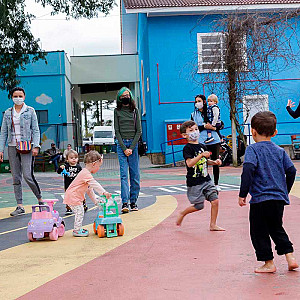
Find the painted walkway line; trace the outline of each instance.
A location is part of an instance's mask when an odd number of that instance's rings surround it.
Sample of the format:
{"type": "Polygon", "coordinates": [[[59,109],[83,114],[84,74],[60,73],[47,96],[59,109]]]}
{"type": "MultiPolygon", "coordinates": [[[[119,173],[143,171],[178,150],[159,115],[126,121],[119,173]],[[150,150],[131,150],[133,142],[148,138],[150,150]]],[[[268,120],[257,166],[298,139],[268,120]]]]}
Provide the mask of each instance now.
{"type": "Polygon", "coordinates": [[[137,212],[133,212],[122,216],[125,227],[125,235],[122,237],[100,239],[93,233],[92,224],[85,226],[91,233],[88,238],[76,238],[72,237],[72,231],[67,231],[64,237],[55,242],[47,240],[25,244],[5,250],[0,253],[1,268],[0,279],[0,299],[14,299],[23,295],[45,283],[96,258],[144,233],[157,225],[173,213],[177,206],[177,199],[171,196],[157,196],[156,203],[137,212]]]}

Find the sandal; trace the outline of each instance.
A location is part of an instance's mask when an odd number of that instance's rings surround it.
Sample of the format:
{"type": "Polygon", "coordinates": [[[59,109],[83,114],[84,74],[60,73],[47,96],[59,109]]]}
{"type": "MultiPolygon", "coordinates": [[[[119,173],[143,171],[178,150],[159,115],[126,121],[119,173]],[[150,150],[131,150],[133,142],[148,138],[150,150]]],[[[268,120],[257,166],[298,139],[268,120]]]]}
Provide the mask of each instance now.
{"type": "Polygon", "coordinates": [[[76,237],[87,237],[89,235],[89,231],[85,229],[82,229],[78,230],[73,230],[73,236],[76,237]]]}

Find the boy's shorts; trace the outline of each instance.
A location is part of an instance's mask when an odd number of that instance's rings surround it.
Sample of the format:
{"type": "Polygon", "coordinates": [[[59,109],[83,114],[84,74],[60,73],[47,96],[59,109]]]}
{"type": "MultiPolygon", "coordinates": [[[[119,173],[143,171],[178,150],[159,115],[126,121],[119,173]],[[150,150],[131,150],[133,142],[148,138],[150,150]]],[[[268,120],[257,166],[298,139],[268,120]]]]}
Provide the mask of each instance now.
{"type": "Polygon", "coordinates": [[[218,199],[218,192],[216,187],[213,183],[212,180],[209,180],[198,185],[190,187],[187,187],[187,196],[191,204],[193,204],[196,209],[200,210],[204,208],[204,200],[210,201],[210,202],[218,199]]]}

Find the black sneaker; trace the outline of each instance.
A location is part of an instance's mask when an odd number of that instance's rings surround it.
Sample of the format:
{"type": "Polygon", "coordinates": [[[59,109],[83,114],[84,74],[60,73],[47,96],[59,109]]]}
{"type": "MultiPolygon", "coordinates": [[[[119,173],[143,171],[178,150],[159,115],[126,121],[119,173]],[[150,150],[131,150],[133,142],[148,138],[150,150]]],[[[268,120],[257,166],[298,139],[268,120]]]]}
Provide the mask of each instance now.
{"type": "Polygon", "coordinates": [[[129,212],[128,203],[123,203],[122,206],[122,213],[128,213],[129,212]]]}
{"type": "Polygon", "coordinates": [[[67,208],[65,214],[66,215],[71,215],[73,213],[71,209],[69,208],[67,208]]]}
{"type": "Polygon", "coordinates": [[[10,216],[17,216],[23,214],[25,214],[25,209],[23,207],[17,206],[15,210],[15,212],[14,210],[11,214],[10,212],[10,216]]]}
{"type": "Polygon", "coordinates": [[[209,143],[215,140],[214,139],[213,137],[209,137],[211,138],[207,138],[204,142],[205,143],[209,143]]]}
{"type": "Polygon", "coordinates": [[[88,209],[88,207],[85,203],[84,205],[84,211],[85,213],[88,209]]]}
{"type": "Polygon", "coordinates": [[[131,212],[132,211],[138,211],[138,205],[137,207],[136,203],[130,203],[131,212]]]}

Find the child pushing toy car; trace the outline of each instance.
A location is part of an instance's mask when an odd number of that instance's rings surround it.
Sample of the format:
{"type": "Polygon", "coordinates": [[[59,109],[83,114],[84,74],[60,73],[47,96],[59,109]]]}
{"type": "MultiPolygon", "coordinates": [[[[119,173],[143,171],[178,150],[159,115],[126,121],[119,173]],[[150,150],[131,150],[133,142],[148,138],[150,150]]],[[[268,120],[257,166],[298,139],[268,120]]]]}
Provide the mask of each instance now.
{"type": "Polygon", "coordinates": [[[96,194],[95,196],[94,190],[101,195],[105,195],[108,199],[112,196],[93,178],[92,174],[98,172],[103,162],[103,157],[96,151],[90,151],[85,155],[84,160],[85,166],[82,170],[70,185],[66,191],[63,203],[69,205],[72,210],[75,214],[74,228],[73,232],[73,236],[78,237],[85,237],[89,235],[88,230],[81,228],[83,220],[84,212],[83,202],[85,198],[85,194],[87,193],[93,202],[97,204],[96,194]]]}

